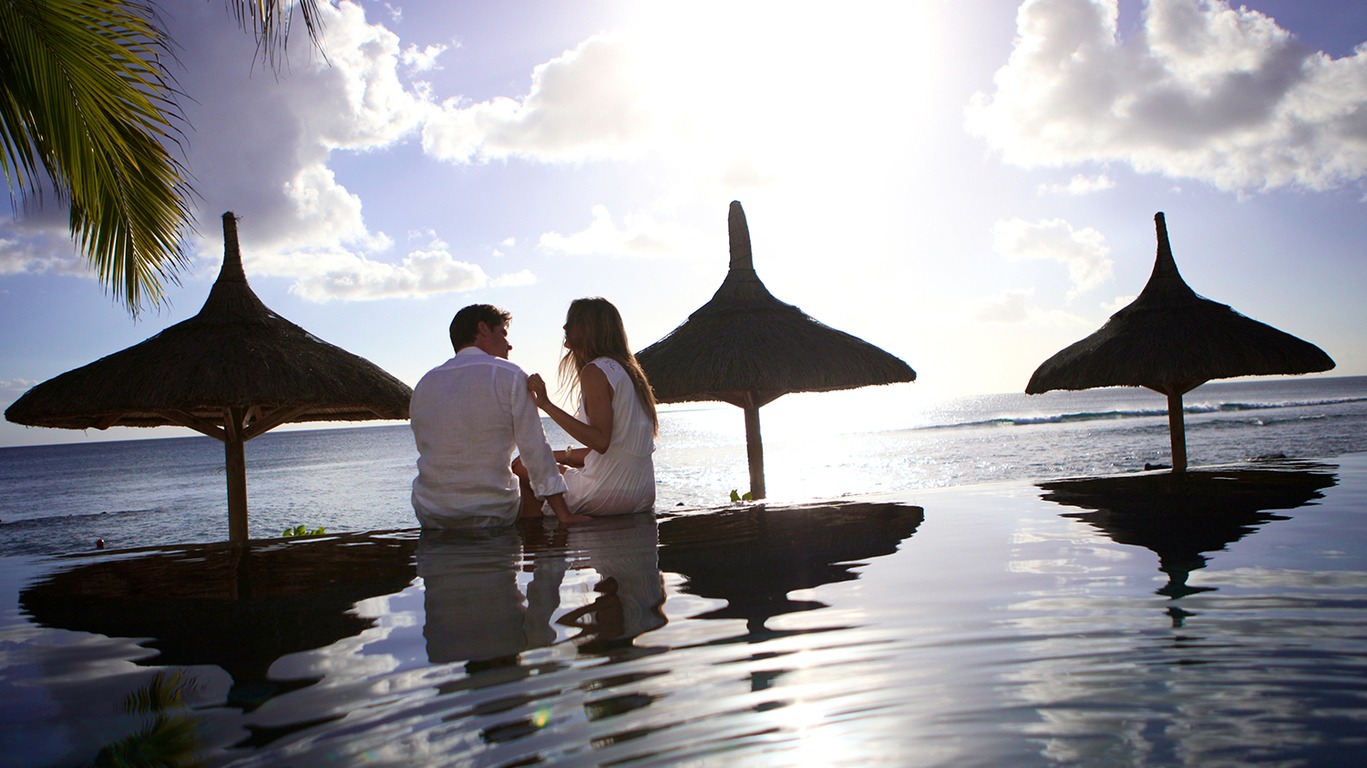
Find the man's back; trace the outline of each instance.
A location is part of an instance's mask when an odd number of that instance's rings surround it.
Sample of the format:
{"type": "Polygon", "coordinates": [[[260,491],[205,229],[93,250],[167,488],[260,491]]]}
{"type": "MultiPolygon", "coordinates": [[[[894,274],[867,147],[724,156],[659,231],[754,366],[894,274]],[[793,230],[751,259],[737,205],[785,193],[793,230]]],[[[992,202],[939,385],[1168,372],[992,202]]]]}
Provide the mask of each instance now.
{"type": "Polygon", "coordinates": [[[546,446],[539,418],[526,392],[526,375],[517,365],[468,346],[445,363],[428,372],[416,386],[410,406],[410,418],[419,453],[418,475],[413,484],[413,506],[423,527],[474,526],[511,523],[517,516],[520,496],[518,482],[510,467],[512,456],[520,446],[524,454],[537,453],[528,446],[546,446]]]}

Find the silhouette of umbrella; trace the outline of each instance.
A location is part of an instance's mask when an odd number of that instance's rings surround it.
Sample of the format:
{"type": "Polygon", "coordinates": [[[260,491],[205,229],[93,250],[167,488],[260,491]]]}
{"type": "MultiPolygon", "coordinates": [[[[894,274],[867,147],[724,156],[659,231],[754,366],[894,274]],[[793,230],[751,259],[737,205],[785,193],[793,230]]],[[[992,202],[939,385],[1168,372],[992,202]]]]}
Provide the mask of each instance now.
{"type": "Polygon", "coordinates": [[[723,401],[744,409],[752,497],[758,499],[765,497],[762,447],[758,408],[785,394],[795,392],[822,392],[916,380],[916,372],[900,359],[852,335],[830,328],[770,294],[754,270],[747,222],[740,203],[732,201],[729,211],[730,264],[728,274],[712,298],[661,340],[636,354],[660,402],[723,401]]]}
{"type": "Polygon", "coordinates": [[[1302,462],[1257,466],[1195,470],[1178,479],[1170,473],[1062,480],[1039,484],[1044,500],[1095,511],[1063,515],[1089,523],[1119,544],[1145,547],[1159,556],[1159,569],[1170,581],[1156,592],[1174,599],[1212,588],[1189,587],[1186,582],[1190,572],[1204,567],[1208,560],[1204,553],[1226,550],[1227,545],[1273,521],[1289,519],[1268,510],[1296,509],[1324,496],[1322,491],[1336,484],[1334,466],[1302,462]]]}
{"type": "Polygon", "coordinates": [[[749,506],[703,515],[689,515],[668,519],[659,524],[659,568],[686,576],[688,582],[682,589],[687,593],[728,601],[726,606],[696,617],[708,619],[745,619],[750,635],[770,633],[764,624],[774,616],[823,608],[823,603],[789,599],[790,592],[859,578],[853,569],[863,561],[896,553],[902,542],[912,536],[924,519],[923,508],[894,503],[850,503],[765,509],[749,506]]]}
{"type": "Polygon", "coordinates": [[[1171,252],[1163,214],[1155,214],[1158,245],[1155,267],[1143,291],[1132,303],[1115,313],[1100,330],[1053,355],[1036,369],[1025,389],[1028,395],[1056,389],[1073,390],[1113,386],[1140,386],[1167,395],[1172,449],[1172,472],[1182,473],[1187,469],[1182,395],[1208,380],[1253,375],[1298,374],[1330,370],[1336,363],[1317,346],[1240,314],[1226,305],[1199,296],[1181,278],[1171,252]]]}
{"type": "Polygon", "coordinates": [[[244,442],[286,422],[407,419],[411,388],[369,361],[319,339],[268,309],[248,286],[241,262],[235,218],[231,212],[223,214],[225,257],[221,270],[200,313],[138,344],[34,386],[4,412],[9,421],[26,425],[74,429],[178,425],[188,427],[225,443],[230,541],[245,541],[248,537],[244,442]]]}
{"type": "Polygon", "coordinates": [[[417,539],[411,534],[364,533],[235,545],[223,542],[129,551],[115,558],[102,554],[72,558],[77,563],[46,577],[20,592],[19,607],[42,626],[138,640],[158,653],[135,663],[169,667],[208,664],[223,668],[233,679],[227,703],[249,712],[275,696],[319,680],[273,681],[268,672],[278,659],[289,654],[327,646],[370,628],[375,623],[352,610],[359,601],[403,591],[417,575],[414,560],[417,539]]]}

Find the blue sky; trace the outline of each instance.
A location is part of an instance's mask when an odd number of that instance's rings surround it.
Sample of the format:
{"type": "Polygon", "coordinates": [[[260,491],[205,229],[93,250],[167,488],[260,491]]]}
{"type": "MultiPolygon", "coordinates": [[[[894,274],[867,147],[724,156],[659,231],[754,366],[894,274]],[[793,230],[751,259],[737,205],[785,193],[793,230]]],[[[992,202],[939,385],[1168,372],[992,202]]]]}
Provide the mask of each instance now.
{"type": "MultiPolygon", "coordinates": [[[[959,394],[1021,391],[1034,368],[1052,353],[1093,331],[1143,287],[1154,255],[1153,213],[1165,212],[1178,266],[1195,291],[1321,346],[1339,363],[1334,375],[1367,375],[1367,5],[1357,3],[1032,0],[806,3],[505,0],[343,3],[326,13],[325,61],[296,36],[288,66],[276,75],[254,60],[252,44],[217,2],[167,4],[165,18],[177,41],[199,222],[191,264],[165,306],[135,321],[106,295],[75,254],[60,205],[0,221],[0,397],[5,407],[34,384],[140,341],[198,311],[221,261],[220,214],[237,213],[248,278],[267,306],[328,341],[365,356],[410,384],[451,354],[445,328],[456,308],[479,301],[512,310],[512,358],[530,371],[554,373],[565,307],[577,296],[603,295],[621,307],[636,349],[658,340],[709,298],[726,273],[728,203],[740,199],[749,218],[756,268],[774,295],[909,362],[920,378],[883,394],[912,403],[959,394]]],[[[0,446],[130,436],[31,429],[4,423],[0,446]]]]}

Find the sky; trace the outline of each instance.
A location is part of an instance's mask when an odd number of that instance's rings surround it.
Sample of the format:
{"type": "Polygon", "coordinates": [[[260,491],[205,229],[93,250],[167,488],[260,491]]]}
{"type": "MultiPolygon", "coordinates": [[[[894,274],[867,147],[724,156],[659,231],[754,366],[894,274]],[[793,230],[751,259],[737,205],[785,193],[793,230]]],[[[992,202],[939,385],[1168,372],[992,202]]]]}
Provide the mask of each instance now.
{"type": "MultiPolygon", "coordinates": [[[[565,308],[577,296],[604,296],[619,307],[636,350],[663,337],[712,296],[727,272],[727,206],[739,199],[749,219],[755,269],[774,296],[902,358],[918,372],[918,382],[880,389],[912,405],[955,395],[1021,391],[1039,362],[1095,330],[1139,292],[1153,267],[1155,212],[1164,211],[1177,265],[1196,292],[1322,347],[1337,363],[1333,376],[1367,373],[1367,4],[1253,0],[1237,6],[1217,0],[920,0],[902,3],[595,0],[339,1],[326,10],[322,53],[294,34],[287,63],[273,72],[220,2],[163,3],[163,20],[175,40],[197,219],[189,264],[165,304],[134,318],[108,295],[75,252],[60,203],[0,219],[0,401],[4,408],[37,383],[134,344],[198,312],[222,261],[221,213],[236,213],[249,283],[270,308],[321,338],[367,358],[409,384],[451,355],[446,329],[455,310],[470,303],[494,303],[513,312],[511,360],[554,381],[565,308]]],[[[3,423],[0,446],[172,434],[174,429],[66,432],[3,423]]]]}

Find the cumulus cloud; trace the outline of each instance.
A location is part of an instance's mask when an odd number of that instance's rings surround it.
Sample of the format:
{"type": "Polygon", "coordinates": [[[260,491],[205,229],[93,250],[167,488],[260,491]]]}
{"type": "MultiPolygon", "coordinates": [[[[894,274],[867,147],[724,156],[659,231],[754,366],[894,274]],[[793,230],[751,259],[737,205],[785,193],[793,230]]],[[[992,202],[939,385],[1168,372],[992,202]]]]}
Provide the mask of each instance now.
{"type": "MultiPolygon", "coordinates": [[[[214,221],[221,212],[231,209],[245,220],[240,230],[246,258],[265,252],[285,255],[307,249],[379,251],[387,247],[388,238],[367,228],[359,198],[338,181],[328,163],[336,151],[381,151],[414,134],[430,104],[400,74],[403,56],[398,37],[384,27],[367,22],[361,6],[347,2],[323,5],[326,59],[307,46],[292,46],[289,66],[277,76],[254,63],[252,38],[231,32],[219,7],[183,3],[165,14],[167,26],[184,51],[179,82],[190,98],[183,107],[190,124],[187,165],[194,170],[204,221],[214,221]]],[[[217,232],[206,227],[211,240],[217,232]]]]}
{"type": "Polygon", "coordinates": [[[997,221],[993,228],[994,251],[1010,259],[1055,261],[1067,266],[1071,285],[1069,298],[1096,287],[1113,275],[1113,264],[1101,233],[1091,228],[1075,229],[1068,222],[1061,219],[1041,220],[1033,223],[1018,219],[997,221]]]}
{"type": "Polygon", "coordinates": [[[1109,316],[1132,303],[1137,299],[1137,295],[1123,295],[1116,297],[1110,301],[1101,304],[1102,309],[1106,311],[1109,316]]]}
{"type": "Polygon", "coordinates": [[[74,276],[95,276],[86,261],[76,255],[65,227],[55,231],[48,231],[55,228],[44,227],[37,230],[31,230],[23,236],[9,236],[0,234],[0,276],[23,274],[51,273],[74,276]]]}
{"type": "Polygon", "coordinates": [[[1041,184],[1038,189],[1043,194],[1086,195],[1110,189],[1115,186],[1115,182],[1105,174],[1092,177],[1076,174],[1068,182],[1061,184],[1041,184]]]}
{"type": "Polygon", "coordinates": [[[631,155],[645,147],[658,116],[651,100],[641,97],[650,90],[641,79],[642,60],[632,39],[622,34],[597,34],[564,54],[534,68],[530,91],[520,99],[501,97],[473,104],[457,99],[449,100],[423,125],[423,149],[434,158],[455,162],[470,162],[519,156],[545,161],[571,161],[631,155]]]}
{"type": "Polygon", "coordinates": [[[673,254],[682,245],[692,241],[692,236],[670,225],[664,224],[647,215],[628,215],[620,228],[614,221],[611,214],[604,205],[594,205],[591,211],[592,221],[584,230],[566,235],[555,232],[544,233],[539,240],[540,247],[547,251],[569,255],[622,255],[644,257],[657,257],[673,254]]]}
{"type": "Polygon", "coordinates": [[[321,302],[333,299],[352,300],[373,300],[417,297],[450,292],[467,292],[491,285],[506,286],[526,285],[535,281],[533,275],[525,270],[492,278],[477,264],[459,260],[439,245],[430,249],[413,251],[398,264],[375,261],[353,253],[316,254],[312,260],[315,272],[301,276],[291,287],[292,292],[308,300],[321,302]]]}
{"type": "Polygon", "coordinates": [[[965,114],[968,131],[985,139],[1007,162],[1028,168],[1099,162],[1124,162],[1141,172],[1201,180],[1221,189],[1240,192],[1289,187],[1323,190],[1358,181],[1367,173],[1367,46],[1359,46],[1352,56],[1337,59],[1307,50],[1265,14],[1221,0],[1151,0],[1144,9],[1142,29],[1128,40],[1117,35],[1117,0],[1027,0],[1017,12],[1018,38],[1008,62],[994,76],[995,91],[975,95],[965,114]]]}
{"type": "Polygon", "coordinates": [[[867,72],[908,71],[935,64],[936,44],[920,37],[925,15],[941,11],[874,3],[847,3],[841,7],[841,24],[832,26],[828,12],[778,12],[769,4],[701,1],[684,5],[652,4],[638,12],[629,27],[597,34],[534,69],[527,93],[479,100],[447,99],[422,127],[422,147],[431,157],[460,164],[512,159],[554,163],[648,159],[668,165],[674,180],[711,184],[760,185],[773,182],[779,171],[801,166],[809,179],[831,167],[846,186],[865,167],[886,168],[890,157],[912,141],[922,120],[904,105],[927,86],[920,77],[899,81],[899,98],[889,98],[885,82],[867,72]]]}

